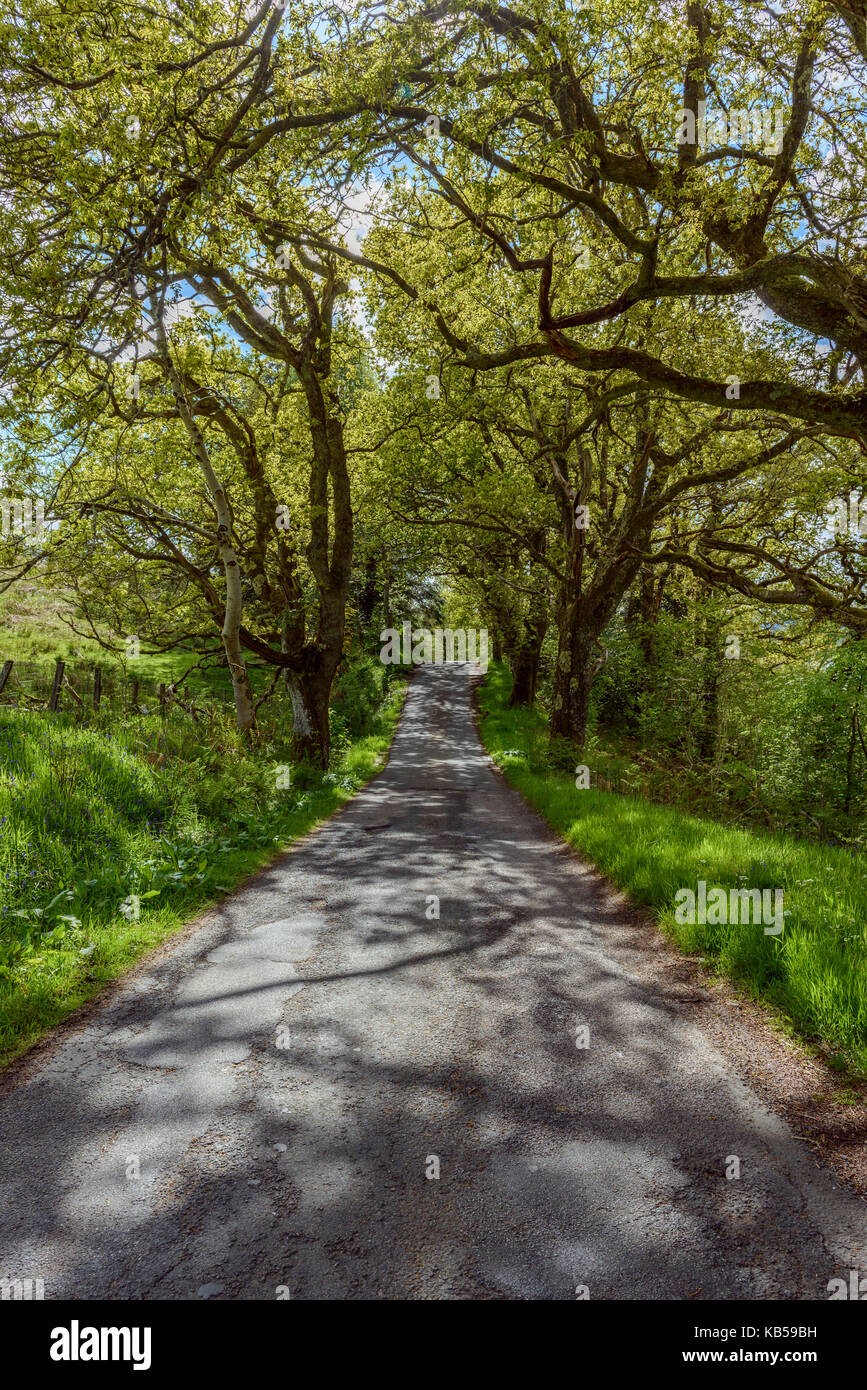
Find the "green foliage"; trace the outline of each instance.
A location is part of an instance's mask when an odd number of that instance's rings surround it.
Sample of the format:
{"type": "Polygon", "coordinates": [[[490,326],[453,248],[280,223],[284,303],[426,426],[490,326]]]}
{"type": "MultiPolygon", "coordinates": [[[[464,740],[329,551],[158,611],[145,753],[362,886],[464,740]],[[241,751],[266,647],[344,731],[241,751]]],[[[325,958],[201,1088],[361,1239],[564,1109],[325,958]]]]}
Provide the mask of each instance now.
{"type": "Polygon", "coordinates": [[[332,706],[332,735],[336,729],[341,728],[354,736],[369,724],[375,710],[382,700],[390,668],[384,665],[378,658],[364,656],[347,665],[339,674],[335,683],[332,706]]]}
{"type": "Polygon", "coordinates": [[[618,776],[631,766],[650,789],[675,777],[693,805],[750,823],[794,830],[807,837],[863,846],[867,807],[867,643],[863,641],[835,642],[799,634],[789,625],[756,629],[756,612],[728,613],[694,602],[686,619],[663,612],[653,627],[653,666],[643,659],[640,631],[618,618],[605,636],[610,658],[594,689],[599,770],[618,776]],[[741,632],[738,659],[725,659],[725,633],[741,632]]]}

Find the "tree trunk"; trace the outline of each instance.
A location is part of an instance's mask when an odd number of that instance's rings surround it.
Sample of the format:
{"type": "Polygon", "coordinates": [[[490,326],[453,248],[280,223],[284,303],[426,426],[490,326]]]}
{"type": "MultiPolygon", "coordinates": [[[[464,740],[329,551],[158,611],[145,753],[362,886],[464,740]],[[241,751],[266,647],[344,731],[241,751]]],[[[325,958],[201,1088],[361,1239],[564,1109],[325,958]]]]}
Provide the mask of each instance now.
{"type": "Polygon", "coordinates": [[[254,701],[248,672],[236,628],[227,628],[224,623],[223,642],[227,657],[232,684],[237,726],[243,732],[250,732],[256,724],[254,701]]]}
{"type": "Polygon", "coordinates": [[[539,653],[528,646],[522,646],[515,655],[512,664],[513,683],[508,707],[523,706],[532,706],[535,699],[539,653]]]}
{"type": "Polygon", "coordinates": [[[314,454],[309,485],[311,536],[306,552],[318,594],[318,616],[315,634],[300,654],[292,683],[286,678],[293,704],[293,737],[297,753],[327,767],[330,756],[329,702],[332,684],[343,654],[353,547],[353,518],[339,401],[334,389],[324,384],[329,364],[320,362],[323,381],[308,363],[300,362],[298,370],[307,397],[310,426],[314,454]]]}
{"type": "Polygon", "coordinates": [[[331,680],[298,674],[285,670],[284,679],[292,703],[293,717],[292,742],[293,757],[327,768],[330,756],[329,699],[331,680]]]}
{"type": "Polygon", "coordinates": [[[529,620],[525,623],[522,638],[511,660],[513,680],[509,706],[532,706],[535,701],[541,652],[547,625],[545,619],[529,620]]]}
{"type": "Polygon", "coordinates": [[[583,749],[586,736],[592,684],[603,662],[594,655],[598,635],[589,625],[575,602],[566,604],[560,621],[558,651],[553,690],[553,701],[550,727],[552,738],[564,738],[583,749]]]}

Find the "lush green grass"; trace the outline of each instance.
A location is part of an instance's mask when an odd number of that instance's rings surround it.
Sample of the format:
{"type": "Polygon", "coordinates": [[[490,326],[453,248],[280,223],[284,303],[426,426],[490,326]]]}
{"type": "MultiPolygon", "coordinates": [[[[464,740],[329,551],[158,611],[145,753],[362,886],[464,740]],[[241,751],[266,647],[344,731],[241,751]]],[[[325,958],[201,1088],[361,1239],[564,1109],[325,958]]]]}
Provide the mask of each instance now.
{"type": "Polygon", "coordinates": [[[262,747],[244,750],[227,715],[216,714],[199,727],[177,712],[163,725],[155,715],[125,722],[61,713],[0,712],[0,1061],[8,1061],[142,955],[345,802],[381,766],[399,715],[405,686],[397,682],[366,720],[363,732],[351,734],[343,717],[334,717],[334,767],[327,775],[291,761],[283,733],[285,711],[273,710],[262,747]]]}
{"type": "Polygon", "coordinates": [[[511,678],[502,666],[492,666],[480,694],[483,736],[488,749],[509,780],[569,843],[639,903],[650,907],[666,931],[684,951],[701,955],[706,962],[744,985],[754,996],[774,1005],[785,1022],[804,1038],[827,1045],[833,1061],[867,1074],[867,863],[863,856],[790,838],[723,825],[634,797],[593,790],[592,753],[583,760],[590,766],[590,789],[577,790],[574,775],[552,767],[547,754],[547,731],[540,713],[506,708],[511,678]],[[762,925],[682,925],[675,921],[675,892],[686,887],[695,890],[700,879],[710,887],[783,889],[786,926],[780,936],[765,935],[762,925]]]}
{"type": "Polygon", "coordinates": [[[93,661],[98,659],[101,648],[91,639],[78,637],[63,619],[74,611],[69,600],[25,579],[0,594],[0,660],[11,659],[20,662],[52,662],[58,657],[68,661],[93,661]]]}

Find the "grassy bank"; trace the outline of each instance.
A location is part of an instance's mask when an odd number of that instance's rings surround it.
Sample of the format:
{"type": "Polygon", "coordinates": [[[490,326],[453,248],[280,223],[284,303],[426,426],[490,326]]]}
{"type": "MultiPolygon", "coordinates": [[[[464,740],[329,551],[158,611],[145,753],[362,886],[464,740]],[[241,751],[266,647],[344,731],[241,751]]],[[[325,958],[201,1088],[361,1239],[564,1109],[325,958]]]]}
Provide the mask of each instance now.
{"type": "Polygon", "coordinates": [[[508,779],[569,843],[637,902],[649,907],[677,945],[743,985],[755,997],[773,1005],[789,1029],[828,1050],[831,1061],[867,1075],[867,860],[848,851],[720,824],[641,799],[593,789],[592,753],[584,758],[590,769],[590,788],[577,790],[574,775],[553,768],[548,759],[545,721],[540,713],[506,708],[511,680],[505,668],[492,667],[480,692],[481,724],[485,745],[508,779]],[[682,924],[675,919],[675,894],[686,887],[695,891],[699,880],[724,889],[783,889],[786,924],[780,936],[766,935],[761,925],[682,924]]]}
{"type": "Polygon", "coordinates": [[[259,749],[244,751],[227,714],[197,727],[177,711],[163,723],[154,715],[125,722],[11,710],[0,713],[0,1064],[9,1060],[200,911],[349,799],[381,767],[399,716],[405,685],[398,682],[359,720],[336,717],[334,766],[328,774],[291,762],[287,743],[276,722],[259,749]]]}

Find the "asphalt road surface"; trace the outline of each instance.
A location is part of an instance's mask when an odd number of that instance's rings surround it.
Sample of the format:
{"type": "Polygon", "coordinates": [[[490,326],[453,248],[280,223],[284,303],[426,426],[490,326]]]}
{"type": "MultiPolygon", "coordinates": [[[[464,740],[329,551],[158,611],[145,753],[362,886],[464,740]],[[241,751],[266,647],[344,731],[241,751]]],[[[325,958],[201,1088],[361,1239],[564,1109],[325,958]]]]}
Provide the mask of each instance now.
{"type": "Polygon", "coordinates": [[[827,1281],[867,1267],[867,1207],[813,1164],[807,1149],[740,1079],[687,1013],[645,982],[623,940],[623,910],[494,772],[474,730],[468,666],[421,668],[412,684],[388,766],[349,806],[158,955],[21,1077],[0,1104],[0,1277],[44,1280],[45,1298],[187,1299],[450,1298],[591,1299],[828,1299],[827,1281]],[[735,1156],[742,1176],[726,1178],[735,1156]]]}

